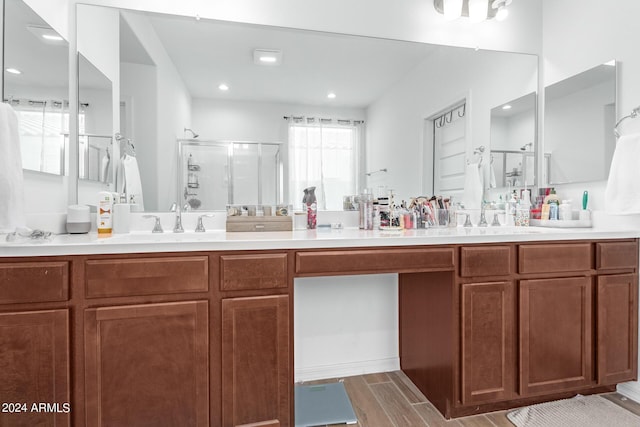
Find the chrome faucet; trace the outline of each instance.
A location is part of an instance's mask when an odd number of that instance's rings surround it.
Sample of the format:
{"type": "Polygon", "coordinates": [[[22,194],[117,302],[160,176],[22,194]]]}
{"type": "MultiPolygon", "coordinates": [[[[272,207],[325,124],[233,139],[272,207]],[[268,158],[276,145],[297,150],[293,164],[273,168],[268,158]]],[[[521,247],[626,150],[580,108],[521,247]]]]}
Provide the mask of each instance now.
{"type": "Polygon", "coordinates": [[[154,229],[153,227],[152,233],[163,233],[163,231],[160,220],[160,217],[155,215],[143,215],[143,218],[155,218],[154,229]]]}
{"type": "Polygon", "coordinates": [[[181,213],[181,209],[177,206],[175,213],[176,211],[176,215],[175,224],[173,230],[174,233],[183,233],[184,231],[183,226],[182,228],[181,213]]]}
{"type": "Polygon", "coordinates": [[[197,222],[197,226],[195,230],[195,232],[204,232],[206,231],[204,226],[203,223],[203,217],[208,217],[210,218],[215,216],[212,214],[204,214],[199,216],[197,222]]]}

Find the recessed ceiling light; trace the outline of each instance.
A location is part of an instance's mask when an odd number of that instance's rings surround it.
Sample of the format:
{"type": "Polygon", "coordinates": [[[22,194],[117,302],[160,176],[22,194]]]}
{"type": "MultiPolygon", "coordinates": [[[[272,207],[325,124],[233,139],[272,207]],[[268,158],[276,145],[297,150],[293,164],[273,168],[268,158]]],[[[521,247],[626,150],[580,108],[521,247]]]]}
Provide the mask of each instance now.
{"type": "Polygon", "coordinates": [[[5,70],[9,73],[18,75],[22,73],[20,70],[13,68],[8,68],[5,70]]]}
{"type": "Polygon", "coordinates": [[[512,106],[508,104],[505,105],[501,108],[504,110],[508,110],[512,108],[512,106]]]}
{"type": "Polygon", "coordinates": [[[280,65],[282,61],[282,51],[274,49],[255,49],[253,56],[255,64],[264,65],[280,65]]]}
{"type": "Polygon", "coordinates": [[[57,35],[46,34],[42,34],[42,38],[47,40],[54,41],[60,41],[64,40],[61,36],[57,35]]]}
{"type": "Polygon", "coordinates": [[[229,90],[229,86],[224,83],[221,83],[218,87],[219,90],[224,91],[225,91],[229,90]]]}
{"type": "Polygon", "coordinates": [[[49,27],[45,27],[33,25],[27,25],[27,29],[42,42],[53,45],[63,45],[65,41],[63,37],[59,35],[56,31],[49,27]]]}
{"type": "Polygon", "coordinates": [[[328,92],[327,98],[331,99],[335,99],[336,98],[336,94],[332,92],[330,92],[329,94],[328,92]]]}

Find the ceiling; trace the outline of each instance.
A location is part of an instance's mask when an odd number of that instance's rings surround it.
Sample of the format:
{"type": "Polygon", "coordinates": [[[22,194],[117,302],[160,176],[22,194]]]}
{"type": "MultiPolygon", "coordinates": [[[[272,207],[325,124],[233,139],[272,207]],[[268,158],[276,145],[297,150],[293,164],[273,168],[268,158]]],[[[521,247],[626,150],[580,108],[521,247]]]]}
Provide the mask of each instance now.
{"type": "Polygon", "coordinates": [[[44,87],[62,89],[66,90],[68,86],[68,43],[64,41],[55,43],[47,42],[39,38],[27,29],[28,25],[43,27],[50,26],[44,21],[21,0],[5,0],[5,68],[17,68],[23,72],[19,75],[10,74],[3,70],[7,87],[4,95],[10,95],[9,90],[12,84],[29,87],[44,87]]]}
{"type": "Polygon", "coordinates": [[[158,36],[194,98],[212,98],[364,108],[381,96],[385,90],[422,61],[438,47],[434,45],[271,27],[153,14],[147,14],[158,36]],[[253,62],[253,52],[256,48],[282,51],[282,64],[277,66],[258,65],[253,62]],[[223,82],[231,88],[226,92],[220,92],[218,85],[223,82]],[[326,97],[330,91],[337,95],[332,101],[326,97]]]}

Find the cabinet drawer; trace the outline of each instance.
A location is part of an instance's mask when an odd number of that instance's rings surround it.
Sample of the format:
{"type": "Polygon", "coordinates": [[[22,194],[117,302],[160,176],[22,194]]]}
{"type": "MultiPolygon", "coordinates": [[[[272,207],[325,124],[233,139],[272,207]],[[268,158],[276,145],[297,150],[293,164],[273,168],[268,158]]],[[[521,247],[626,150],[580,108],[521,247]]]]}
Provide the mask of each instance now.
{"type": "Polygon", "coordinates": [[[461,264],[461,277],[498,276],[507,275],[511,274],[511,248],[508,246],[494,246],[492,247],[462,247],[460,260],[461,264]]]}
{"type": "Polygon", "coordinates": [[[279,254],[241,255],[224,255],[220,257],[221,290],[226,291],[283,288],[287,288],[287,253],[279,254]]]}
{"type": "Polygon", "coordinates": [[[86,298],[134,296],[189,292],[208,292],[208,256],[195,256],[193,257],[174,257],[152,258],[94,260],[86,261],[85,270],[86,284],[86,298]]]}
{"type": "Polygon", "coordinates": [[[437,271],[450,270],[454,269],[454,248],[449,248],[423,249],[397,249],[330,251],[297,252],[296,257],[296,274],[311,275],[332,274],[361,274],[381,272],[394,272],[425,271],[432,270],[437,271]]]}
{"type": "Polygon", "coordinates": [[[68,301],[69,297],[69,261],[59,262],[38,262],[4,263],[0,264],[0,304],[68,301]]]}
{"type": "Polygon", "coordinates": [[[605,242],[596,244],[596,268],[600,270],[615,269],[633,269],[637,268],[638,258],[638,247],[637,242],[605,242]]]}
{"type": "Polygon", "coordinates": [[[551,244],[521,245],[519,248],[519,273],[540,273],[569,272],[589,270],[592,268],[592,245],[589,243],[577,243],[573,244],[551,244]]]}

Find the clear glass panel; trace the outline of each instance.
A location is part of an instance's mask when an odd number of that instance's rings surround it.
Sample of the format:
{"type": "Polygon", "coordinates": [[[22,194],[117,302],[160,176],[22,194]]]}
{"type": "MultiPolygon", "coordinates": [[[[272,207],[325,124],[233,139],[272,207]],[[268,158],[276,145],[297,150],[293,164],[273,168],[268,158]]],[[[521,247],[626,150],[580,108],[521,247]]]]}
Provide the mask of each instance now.
{"type": "Polygon", "coordinates": [[[279,179],[280,173],[280,160],[281,162],[280,146],[272,144],[261,144],[262,157],[260,182],[261,188],[261,203],[264,205],[275,205],[281,202],[279,199],[281,179],[279,179]]]}
{"type": "Polygon", "coordinates": [[[233,204],[259,204],[259,148],[258,144],[239,143],[233,143],[232,169],[233,185],[233,204]]]}

